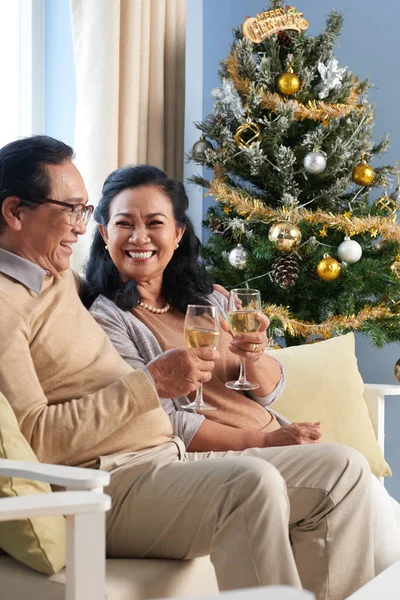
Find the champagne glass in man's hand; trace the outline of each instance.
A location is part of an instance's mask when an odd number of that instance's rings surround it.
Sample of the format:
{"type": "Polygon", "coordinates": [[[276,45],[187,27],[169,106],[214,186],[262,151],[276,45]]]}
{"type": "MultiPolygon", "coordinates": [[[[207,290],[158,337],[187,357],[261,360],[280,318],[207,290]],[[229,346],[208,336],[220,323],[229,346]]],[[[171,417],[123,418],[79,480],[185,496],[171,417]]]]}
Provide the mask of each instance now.
{"type": "MultiPolygon", "coordinates": [[[[219,340],[220,332],[219,320],[217,316],[215,307],[206,305],[188,305],[187,308],[184,327],[185,329],[185,343],[188,348],[209,348],[216,349],[219,340]]],[[[211,410],[215,410],[215,407],[204,402],[203,397],[203,384],[201,383],[196,393],[195,400],[187,405],[182,405],[182,409],[211,410]]]]}

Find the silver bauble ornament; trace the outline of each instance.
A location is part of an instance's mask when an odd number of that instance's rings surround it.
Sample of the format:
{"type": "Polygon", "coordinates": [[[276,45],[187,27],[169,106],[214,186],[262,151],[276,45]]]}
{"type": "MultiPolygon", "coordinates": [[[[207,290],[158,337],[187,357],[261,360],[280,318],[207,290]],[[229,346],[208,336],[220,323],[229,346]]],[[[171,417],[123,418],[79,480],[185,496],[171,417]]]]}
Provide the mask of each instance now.
{"type": "Polygon", "coordinates": [[[337,252],[338,256],[340,260],[345,262],[351,264],[355,263],[359,261],[362,255],[362,247],[357,241],[353,240],[352,241],[347,235],[339,246],[337,252]]]}
{"type": "Polygon", "coordinates": [[[228,256],[228,260],[232,267],[241,270],[245,268],[247,261],[248,252],[243,248],[242,244],[238,243],[236,247],[232,249],[228,256]]]}
{"type": "Polygon", "coordinates": [[[318,151],[314,150],[314,151],[310,152],[305,156],[303,161],[304,167],[309,173],[314,174],[318,174],[324,171],[326,167],[327,163],[327,157],[326,153],[322,151],[318,151]]]}
{"type": "Polygon", "coordinates": [[[400,187],[398,186],[395,191],[391,194],[390,193],[390,197],[399,207],[400,205],[400,187]]]}
{"type": "Polygon", "coordinates": [[[205,158],[205,154],[206,150],[211,149],[213,149],[213,145],[207,140],[206,140],[205,136],[201,135],[199,140],[193,145],[192,152],[194,156],[195,159],[203,160],[205,158]]]}

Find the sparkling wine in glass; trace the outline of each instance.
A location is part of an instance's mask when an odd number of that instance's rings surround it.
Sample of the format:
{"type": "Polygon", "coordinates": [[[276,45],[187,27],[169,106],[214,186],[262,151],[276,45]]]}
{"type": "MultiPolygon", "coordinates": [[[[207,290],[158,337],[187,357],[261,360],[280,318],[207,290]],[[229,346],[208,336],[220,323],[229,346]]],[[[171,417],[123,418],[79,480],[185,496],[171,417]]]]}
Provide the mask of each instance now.
{"type": "MultiPolygon", "coordinates": [[[[188,305],[187,307],[184,327],[185,335],[185,343],[188,348],[209,348],[216,349],[218,344],[220,333],[220,326],[215,307],[207,305],[188,305]]],[[[215,407],[204,402],[203,395],[203,384],[199,386],[194,401],[187,405],[182,405],[182,409],[209,410],[215,410],[215,407]]]]}
{"type": "MultiPolygon", "coordinates": [[[[259,321],[255,317],[261,310],[261,299],[259,290],[244,288],[238,288],[230,291],[228,303],[228,322],[233,335],[251,333],[257,331],[260,325],[259,321]]],[[[246,365],[244,359],[240,358],[240,373],[237,381],[230,381],[225,384],[228,388],[240,391],[257,389],[260,385],[248,381],[246,375],[246,365]]]]}

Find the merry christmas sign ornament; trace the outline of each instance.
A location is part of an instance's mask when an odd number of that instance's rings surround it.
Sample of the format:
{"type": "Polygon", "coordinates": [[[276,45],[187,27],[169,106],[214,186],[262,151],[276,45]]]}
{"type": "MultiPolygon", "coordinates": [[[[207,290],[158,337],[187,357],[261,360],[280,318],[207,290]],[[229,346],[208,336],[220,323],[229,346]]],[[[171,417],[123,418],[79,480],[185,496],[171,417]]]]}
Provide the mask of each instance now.
{"type": "Polygon", "coordinates": [[[303,13],[297,11],[294,6],[290,6],[287,10],[281,8],[264,12],[259,14],[254,18],[249,18],[243,23],[242,28],[244,36],[248,38],[254,43],[260,43],[266,39],[270,35],[286,30],[292,30],[300,32],[306,30],[309,25],[307,20],[303,18],[303,13]]]}

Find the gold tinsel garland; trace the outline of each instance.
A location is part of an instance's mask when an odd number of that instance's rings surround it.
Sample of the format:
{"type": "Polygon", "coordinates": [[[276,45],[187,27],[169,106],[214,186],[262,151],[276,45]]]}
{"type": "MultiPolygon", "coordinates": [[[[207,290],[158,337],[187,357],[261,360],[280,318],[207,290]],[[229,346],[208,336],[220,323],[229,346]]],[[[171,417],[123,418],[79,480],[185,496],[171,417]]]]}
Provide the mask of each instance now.
{"type": "MultiPolygon", "coordinates": [[[[355,84],[349,94],[349,96],[345,103],[329,103],[315,100],[309,101],[305,104],[301,103],[294,99],[282,97],[280,94],[266,91],[260,86],[255,90],[261,98],[260,104],[262,108],[276,112],[282,103],[290,103],[290,107],[292,108],[295,120],[302,120],[307,119],[324,122],[345,116],[355,110],[363,110],[363,106],[358,104],[358,98],[357,87],[355,84]]],[[[247,96],[251,93],[253,85],[251,81],[239,75],[238,68],[238,60],[235,54],[231,53],[226,60],[226,66],[237,91],[243,95],[247,96]]]]}
{"type": "Polygon", "coordinates": [[[343,316],[334,316],[320,323],[313,323],[294,319],[288,309],[284,307],[272,304],[269,304],[264,307],[263,311],[269,319],[276,318],[281,322],[282,328],[292,336],[302,336],[307,337],[316,335],[324,339],[330,338],[334,332],[340,328],[344,328],[350,330],[360,330],[366,321],[383,317],[395,317],[399,318],[400,315],[395,315],[385,306],[366,306],[357,315],[343,316]]]}
{"type": "Polygon", "coordinates": [[[303,208],[297,208],[289,209],[285,207],[279,208],[271,208],[267,206],[260,200],[254,200],[229,187],[218,179],[214,179],[210,185],[209,194],[215,196],[216,201],[232,208],[240,215],[249,219],[259,219],[268,223],[276,220],[289,219],[293,223],[304,221],[313,225],[320,224],[341,231],[350,237],[359,234],[370,233],[374,238],[379,234],[388,240],[400,242],[400,226],[394,222],[391,217],[379,217],[375,216],[359,217],[349,217],[343,214],[335,214],[326,212],[320,209],[313,211],[303,208]]]}

